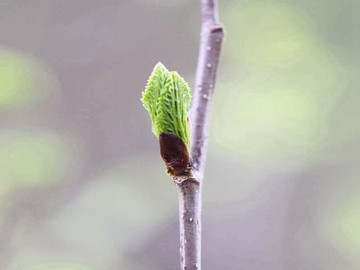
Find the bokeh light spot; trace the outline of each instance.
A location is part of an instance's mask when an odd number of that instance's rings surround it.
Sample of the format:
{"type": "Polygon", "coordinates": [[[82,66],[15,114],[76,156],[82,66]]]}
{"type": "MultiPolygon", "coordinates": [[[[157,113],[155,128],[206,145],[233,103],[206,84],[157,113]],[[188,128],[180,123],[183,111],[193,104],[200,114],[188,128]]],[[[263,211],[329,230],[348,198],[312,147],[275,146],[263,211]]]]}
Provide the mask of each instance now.
{"type": "Polygon", "coordinates": [[[19,186],[31,186],[51,183],[62,174],[70,161],[72,156],[71,151],[62,138],[55,134],[36,132],[38,133],[14,131],[3,131],[0,136],[0,195],[5,193],[19,186]]]}
{"type": "Polygon", "coordinates": [[[90,270],[90,269],[82,265],[73,263],[50,263],[48,264],[42,264],[34,266],[24,268],[24,270],[90,270]]]}
{"type": "Polygon", "coordinates": [[[269,80],[268,83],[257,83],[240,86],[238,85],[228,85],[220,88],[227,89],[227,95],[216,101],[217,105],[214,114],[213,133],[216,144],[224,150],[233,152],[238,154],[249,161],[260,160],[272,160],[288,158],[306,158],[310,154],[317,150],[317,145],[321,140],[323,132],[323,126],[318,108],[313,96],[296,89],[290,84],[283,83],[269,80]]]}
{"type": "Polygon", "coordinates": [[[49,75],[44,67],[38,62],[19,53],[14,52],[1,47],[0,48],[0,111],[21,107],[33,103],[43,97],[46,92],[43,84],[49,79],[49,75]]]}
{"type": "Polygon", "coordinates": [[[230,56],[249,64],[261,67],[283,67],[290,66],[302,59],[313,46],[314,38],[311,26],[306,17],[293,7],[289,7],[276,2],[268,1],[252,1],[244,5],[241,1],[237,6],[233,6],[225,10],[224,22],[227,27],[230,34],[228,36],[229,41],[225,45],[230,56]]]}
{"type": "Polygon", "coordinates": [[[338,198],[331,197],[332,202],[322,218],[322,222],[320,224],[320,230],[324,236],[332,245],[338,249],[338,251],[349,256],[356,258],[360,251],[360,213],[359,209],[360,203],[360,193],[349,190],[344,196],[344,194],[338,198]]]}

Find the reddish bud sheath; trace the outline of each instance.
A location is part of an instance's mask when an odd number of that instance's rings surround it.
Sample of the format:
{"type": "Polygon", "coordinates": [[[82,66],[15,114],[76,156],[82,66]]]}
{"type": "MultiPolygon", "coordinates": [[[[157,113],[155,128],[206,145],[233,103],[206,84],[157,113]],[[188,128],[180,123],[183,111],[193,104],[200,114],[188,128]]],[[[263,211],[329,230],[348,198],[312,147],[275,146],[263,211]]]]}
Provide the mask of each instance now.
{"type": "Polygon", "coordinates": [[[166,132],[162,132],[159,136],[160,149],[160,153],[167,167],[168,174],[172,176],[185,176],[191,174],[190,169],[191,169],[190,165],[189,154],[186,146],[181,138],[175,134],[166,132]]]}

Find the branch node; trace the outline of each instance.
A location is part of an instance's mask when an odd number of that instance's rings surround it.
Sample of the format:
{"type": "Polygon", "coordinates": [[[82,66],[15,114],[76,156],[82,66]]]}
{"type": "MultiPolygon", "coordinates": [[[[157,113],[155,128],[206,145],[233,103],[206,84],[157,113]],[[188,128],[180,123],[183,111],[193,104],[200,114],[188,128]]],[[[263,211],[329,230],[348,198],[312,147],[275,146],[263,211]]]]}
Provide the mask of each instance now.
{"type": "Polygon", "coordinates": [[[173,176],[173,179],[176,184],[180,186],[185,184],[186,182],[190,182],[198,185],[200,184],[199,180],[193,176],[188,176],[184,175],[186,176],[173,176]]]}
{"type": "Polygon", "coordinates": [[[212,33],[219,33],[224,34],[224,29],[223,31],[224,27],[220,24],[216,24],[209,26],[209,31],[212,33]]]}

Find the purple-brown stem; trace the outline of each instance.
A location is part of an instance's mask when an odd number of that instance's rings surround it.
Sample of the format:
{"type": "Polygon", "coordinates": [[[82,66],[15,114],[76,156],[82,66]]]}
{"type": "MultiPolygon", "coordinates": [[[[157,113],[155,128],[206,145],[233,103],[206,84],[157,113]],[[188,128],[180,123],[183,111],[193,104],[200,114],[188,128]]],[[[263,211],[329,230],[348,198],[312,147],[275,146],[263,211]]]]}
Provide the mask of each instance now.
{"type": "Polygon", "coordinates": [[[201,194],[207,146],[208,125],[210,113],[210,104],[212,100],[221,47],[224,34],[223,27],[219,24],[218,17],[217,0],[201,0],[201,35],[195,86],[190,116],[192,125],[191,132],[191,148],[190,155],[192,163],[192,170],[193,176],[174,177],[174,180],[177,184],[179,197],[180,239],[181,270],[201,270],[201,194]]]}

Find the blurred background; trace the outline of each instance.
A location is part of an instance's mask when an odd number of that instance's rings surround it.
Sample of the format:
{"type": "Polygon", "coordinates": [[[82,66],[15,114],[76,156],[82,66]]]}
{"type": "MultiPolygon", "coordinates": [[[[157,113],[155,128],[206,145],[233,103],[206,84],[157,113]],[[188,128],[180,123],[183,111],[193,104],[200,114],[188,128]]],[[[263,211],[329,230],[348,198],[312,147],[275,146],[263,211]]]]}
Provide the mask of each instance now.
{"type": "MultiPolygon", "coordinates": [[[[177,70],[193,86],[200,26],[198,1],[182,0],[34,1],[0,0],[0,269],[5,270],[159,270],[179,269],[177,192],[160,158],[157,140],[151,132],[150,121],[139,99],[154,65],[160,60],[171,70],[177,70]]],[[[220,17],[227,31],[212,111],[208,158],[203,198],[203,269],[296,270],[360,270],[360,120],[359,92],[360,2],[355,0],[284,0],[272,1],[222,0],[220,4],[220,17]]]]}

